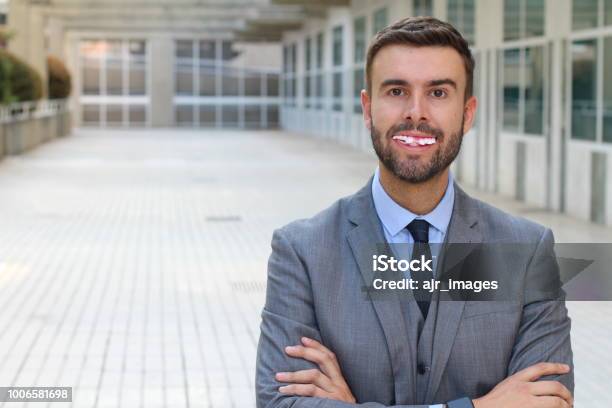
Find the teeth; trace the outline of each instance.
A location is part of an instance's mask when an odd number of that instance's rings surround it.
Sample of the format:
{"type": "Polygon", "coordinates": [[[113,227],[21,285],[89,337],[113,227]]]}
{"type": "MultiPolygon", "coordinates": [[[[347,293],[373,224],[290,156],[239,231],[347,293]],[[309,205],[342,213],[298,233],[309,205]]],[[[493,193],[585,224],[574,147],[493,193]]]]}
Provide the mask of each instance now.
{"type": "Polygon", "coordinates": [[[411,136],[397,135],[392,138],[399,141],[404,144],[412,146],[420,146],[431,145],[435,143],[435,138],[421,137],[416,138],[411,136]]]}

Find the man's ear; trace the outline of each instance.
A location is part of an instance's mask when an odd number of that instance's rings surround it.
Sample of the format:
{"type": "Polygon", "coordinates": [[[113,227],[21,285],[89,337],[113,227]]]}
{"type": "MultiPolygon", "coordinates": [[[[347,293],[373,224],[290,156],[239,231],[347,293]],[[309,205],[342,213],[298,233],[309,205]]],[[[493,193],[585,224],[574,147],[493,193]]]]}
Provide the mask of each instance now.
{"type": "Polygon", "coordinates": [[[463,134],[465,134],[472,128],[474,120],[475,120],[478,102],[476,96],[471,96],[466,102],[464,108],[464,121],[463,134]]]}
{"type": "Polygon", "coordinates": [[[368,130],[371,130],[372,119],[371,118],[371,99],[366,90],[361,90],[360,97],[364,122],[365,125],[368,130]]]}

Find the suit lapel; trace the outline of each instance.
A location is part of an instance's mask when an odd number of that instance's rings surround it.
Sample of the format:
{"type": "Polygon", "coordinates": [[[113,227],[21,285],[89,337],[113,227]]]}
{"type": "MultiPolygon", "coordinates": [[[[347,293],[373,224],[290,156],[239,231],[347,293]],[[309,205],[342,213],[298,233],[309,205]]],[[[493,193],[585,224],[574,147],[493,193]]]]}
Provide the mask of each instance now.
{"type": "MultiPolygon", "coordinates": [[[[390,357],[394,379],[396,403],[406,401],[416,394],[416,380],[413,370],[407,368],[413,366],[415,361],[409,345],[415,343],[417,339],[407,339],[408,334],[402,314],[401,305],[398,297],[377,298],[368,293],[385,336],[390,357]]],[[[371,181],[351,199],[348,210],[349,220],[356,226],[347,233],[347,240],[357,263],[365,286],[371,285],[373,275],[372,266],[372,254],[381,254],[379,246],[386,243],[380,222],[375,210],[371,194],[371,181]]]]}
{"type": "MultiPolygon", "coordinates": [[[[431,374],[425,400],[432,401],[439,387],[442,375],[446,367],[465,305],[465,301],[448,301],[448,294],[441,293],[436,322],[432,354],[433,358],[431,374]]],[[[451,219],[445,243],[478,243],[482,241],[482,236],[478,226],[478,203],[464,192],[455,183],[455,200],[451,219]]],[[[462,253],[456,253],[450,261],[455,264],[470,253],[470,246],[465,246],[462,253]]],[[[447,270],[445,265],[442,270],[447,270]]],[[[443,263],[448,262],[444,258],[443,263]]]]}

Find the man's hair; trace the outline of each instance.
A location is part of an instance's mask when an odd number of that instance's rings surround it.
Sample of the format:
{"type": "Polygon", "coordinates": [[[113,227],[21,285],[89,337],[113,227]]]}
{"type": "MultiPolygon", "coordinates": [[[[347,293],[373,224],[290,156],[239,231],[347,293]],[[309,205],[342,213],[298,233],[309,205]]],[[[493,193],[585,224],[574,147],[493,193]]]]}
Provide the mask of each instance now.
{"type": "Polygon", "coordinates": [[[466,101],[473,93],[473,74],[475,62],[467,42],[459,32],[450,24],[432,17],[408,17],[384,28],[376,34],[373,40],[368,47],[366,63],[366,84],[368,93],[371,94],[372,89],[371,76],[372,65],[375,55],[384,47],[390,45],[406,45],[418,47],[432,46],[443,47],[451,47],[459,53],[463,60],[465,68],[467,81],[466,82],[465,97],[466,101]]]}

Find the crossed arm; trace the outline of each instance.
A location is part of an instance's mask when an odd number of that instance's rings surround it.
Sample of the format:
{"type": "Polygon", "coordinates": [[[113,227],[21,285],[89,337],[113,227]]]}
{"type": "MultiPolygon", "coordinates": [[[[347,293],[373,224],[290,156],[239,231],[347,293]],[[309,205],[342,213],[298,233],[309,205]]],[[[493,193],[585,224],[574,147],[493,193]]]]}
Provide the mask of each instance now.
{"type": "MultiPolygon", "coordinates": [[[[316,323],[310,283],[305,267],[288,240],[279,229],[274,234],[268,268],[268,283],[266,303],[262,315],[261,334],[258,348],[256,382],[257,408],[290,407],[315,407],[336,408],[355,407],[356,400],[342,373],[340,365],[333,352],[322,344],[316,323]]],[[[524,306],[519,339],[515,346],[508,370],[508,377],[487,394],[473,401],[475,408],[568,408],[573,406],[573,376],[570,365],[547,361],[564,361],[571,364],[571,349],[569,345],[569,320],[563,301],[534,301],[524,306]],[[539,344],[546,344],[546,351],[540,348],[539,344]]],[[[552,250],[552,234],[548,231],[543,235],[529,268],[540,268],[542,262],[546,262],[552,250]]],[[[384,408],[383,404],[371,402],[357,404],[365,408],[384,408]]],[[[429,405],[397,405],[396,408],[427,408],[429,405]]]]}

